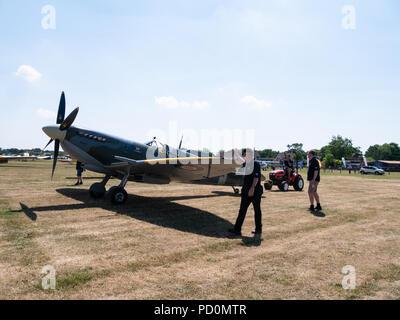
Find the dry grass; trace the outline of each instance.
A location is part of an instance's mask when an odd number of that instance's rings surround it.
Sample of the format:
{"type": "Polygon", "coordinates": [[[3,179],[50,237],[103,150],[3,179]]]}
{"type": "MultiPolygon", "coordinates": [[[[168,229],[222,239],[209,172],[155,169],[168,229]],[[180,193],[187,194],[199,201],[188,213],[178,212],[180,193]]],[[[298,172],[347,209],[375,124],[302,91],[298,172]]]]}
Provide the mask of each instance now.
{"type": "MultiPolygon", "coordinates": [[[[252,238],[250,232],[255,224],[251,207],[243,229],[245,236],[241,239],[230,239],[226,231],[236,219],[240,198],[233,195],[229,187],[174,184],[163,186],[129,183],[127,189],[131,196],[123,207],[114,207],[106,200],[91,200],[86,189],[101,176],[87,172],[84,187],[74,187],[74,166],[59,163],[54,180],[50,180],[51,163],[44,161],[17,163],[0,164],[0,299],[271,299],[400,299],[400,175],[394,173],[386,177],[363,177],[345,174],[323,174],[320,190],[324,211],[320,216],[309,214],[306,192],[266,192],[262,201],[264,233],[261,240],[252,238]],[[41,271],[44,265],[53,265],[57,272],[57,289],[52,291],[41,290],[41,271]],[[354,265],[357,273],[357,289],[346,291],[341,287],[342,277],[341,270],[344,265],[354,265]]],[[[109,186],[117,184],[117,180],[111,180],[109,186]]]]}

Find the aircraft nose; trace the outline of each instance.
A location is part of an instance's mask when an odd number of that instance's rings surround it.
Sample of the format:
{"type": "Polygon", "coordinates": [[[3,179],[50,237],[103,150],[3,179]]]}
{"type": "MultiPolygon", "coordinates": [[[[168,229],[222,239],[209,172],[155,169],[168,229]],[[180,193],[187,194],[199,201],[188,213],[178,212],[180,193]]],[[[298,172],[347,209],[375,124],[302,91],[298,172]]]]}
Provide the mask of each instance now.
{"type": "Polygon", "coordinates": [[[42,128],[43,132],[51,138],[55,140],[56,139],[62,141],[64,140],[66,135],[66,131],[61,131],[58,126],[46,126],[42,128]]]}

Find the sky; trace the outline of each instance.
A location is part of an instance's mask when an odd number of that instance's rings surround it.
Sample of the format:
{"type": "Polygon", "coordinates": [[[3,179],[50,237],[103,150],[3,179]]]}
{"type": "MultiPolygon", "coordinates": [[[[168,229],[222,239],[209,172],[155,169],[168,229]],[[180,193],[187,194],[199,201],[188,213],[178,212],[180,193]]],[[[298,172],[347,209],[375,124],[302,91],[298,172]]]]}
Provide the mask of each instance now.
{"type": "Polygon", "coordinates": [[[44,147],[48,139],[40,128],[54,124],[61,91],[66,91],[67,114],[79,105],[81,109],[73,126],[96,130],[140,142],[150,141],[155,134],[161,140],[177,147],[183,134],[183,147],[194,148],[199,146],[213,150],[252,143],[255,148],[285,151],[288,144],[303,143],[304,149],[319,148],[329,143],[332,137],[339,134],[350,139],[364,151],[371,145],[392,142],[400,143],[399,121],[400,117],[400,2],[396,0],[336,0],[324,1],[302,0],[165,0],[107,1],[103,0],[65,1],[0,0],[0,148],[23,148],[44,147]],[[220,134],[227,138],[218,145],[220,134]]]}

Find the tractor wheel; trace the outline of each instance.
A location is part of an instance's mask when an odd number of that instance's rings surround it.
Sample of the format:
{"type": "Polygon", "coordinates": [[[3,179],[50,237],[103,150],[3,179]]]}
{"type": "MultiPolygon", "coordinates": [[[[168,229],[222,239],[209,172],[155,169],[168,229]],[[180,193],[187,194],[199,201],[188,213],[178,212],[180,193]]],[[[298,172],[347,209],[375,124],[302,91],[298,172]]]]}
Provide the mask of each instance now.
{"type": "Polygon", "coordinates": [[[298,191],[302,191],[304,187],[304,181],[302,177],[298,176],[295,180],[293,185],[295,190],[298,191]]]}
{"type": "Polygon", "coordinates": [[[272,189],[273,183],[271,180],[269,180],[265,182],[264,185],[265,190],[267,190],[267,191],[272,189]]]}
{"type": "Polygon", "coordinates": [[[284,181],[279,184],[279,188],[280,190],[285,192],[289,190],[289,185],[287,181],[284,181]]]}

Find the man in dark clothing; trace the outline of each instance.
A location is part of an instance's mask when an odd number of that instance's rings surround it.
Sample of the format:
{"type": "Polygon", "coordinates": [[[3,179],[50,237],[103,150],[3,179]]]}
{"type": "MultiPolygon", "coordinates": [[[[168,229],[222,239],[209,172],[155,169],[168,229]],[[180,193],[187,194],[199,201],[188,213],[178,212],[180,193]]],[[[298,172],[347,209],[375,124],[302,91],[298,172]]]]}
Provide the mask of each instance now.
{"type": "Polygon", "coordinates": [[[291,175],[293,168],[293,161],[291,159],[291,155],[289,154],[287,154],[284,163],[284,167],[286,176],[288,181],[290,181],[291,175]]]}
{"type": "Polygon", "coordinates": [[[317,203],[316,210],[322,210],[318,193],[317,192],[318,185],[320,181],[320,171],[321,165],[319,160],[317,159],[315,151],[312,150],[308,152],[309,163],[307,175],[307,179],[309,182],[309,186],[308,191],[310,202],[310,210],[314,212],[314,199],[315,199],[317,203]]]}
{"type": "Polygon", "coordinates": [[[261,170],[259,162],[254,161],[254,157],[253,153],[243,149],[242,154],[246,161],[244,164],[245,170],[245,175],[241,192],[241,201],[239,213],[235,224],[234,228],[229,230],[233,234],[241,236],[241,230],[249,205],[253,203],[255,214],[255,230],[252,232],[255,234],[262,234],[262,223],[261,202],[261,198],[263,193],[263,189],[261,185],[261,170]]]}

